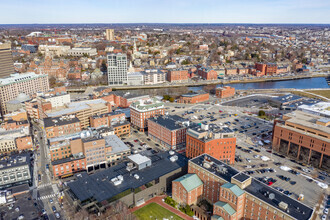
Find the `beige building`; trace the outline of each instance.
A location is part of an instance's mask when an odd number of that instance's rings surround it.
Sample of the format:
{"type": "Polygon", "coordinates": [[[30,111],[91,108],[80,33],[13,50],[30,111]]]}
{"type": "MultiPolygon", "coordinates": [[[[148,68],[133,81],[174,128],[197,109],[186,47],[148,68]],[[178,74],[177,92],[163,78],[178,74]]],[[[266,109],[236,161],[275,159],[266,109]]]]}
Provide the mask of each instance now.
{"type": "Polygon", "coordinates": [[[115,40],[114,39],[114,29],[106,29],[106,40],[111,41],[115,40]]]}
{"type": "Polygon", "coordinates": [[[111,106],[107,104],[107,102],[102,99],[93,99],[95,100],[91,100],[76,102],[72,102],[68,104],[62,109],[57,111],[47,112],[46,111],[46,115],[49,117],[57,117],[62,115],[66,115],[75,114],[78,119],[80,120],[81,126],[83,128],[90,126],[90,117],[97,114],[102,114],[107,113],[111,111],[111,106]]]}
{"type": "Polygon", "coordinates": [[[36,74],[32,72],[21,74],[12,74],[7,78],[0,79],[0,106],[1,114],[6,114],[7,112],[6,103],[11,100],[15,99],[21,92],[27,95],[31,95],[37,92],[45,92],[49,90],[49,81],[47,75],[40,74],[36,74]]]}
{"type": "Polygon", "coordinates": [[[11,49],[11,44],[9,43],[1,44],[0,42],[0,78],[9,77],[11,73],[12,74],[15,73],[14,68],[11,49]]]}
{"type": "Polygon", "coordinates": [[[39,45],[38,50],[43,54],[45,54],[53,56],[65,56],[67,55],[69,50],[70,50],[70,46],[66,46],[48,45],[39,45]]]}

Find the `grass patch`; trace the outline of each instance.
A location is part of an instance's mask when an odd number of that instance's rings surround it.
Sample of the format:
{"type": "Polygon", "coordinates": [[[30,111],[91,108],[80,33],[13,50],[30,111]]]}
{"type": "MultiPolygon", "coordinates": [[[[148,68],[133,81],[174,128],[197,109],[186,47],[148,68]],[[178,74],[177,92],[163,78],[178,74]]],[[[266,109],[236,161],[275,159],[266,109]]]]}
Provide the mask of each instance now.
{"type": "Polygon", "coordinates": [[[328,90],[305,90],[308,92],[315,94],[320,95],[329,99],[330,99],[330,89],[328,90]]]}
{"type": "Polygon", "coordinates": [[[153,219],[160,219],[167,218],[173,220],[182,220],[184,219],[180,217],[170,211],[155,203],[151,203],[134,212],[138,219],[142,220],[153,219]],[[171,217],[172,215],[172,219],[171,217]]]}
{"type": "MultiPolygon", "coordinates": [[[[312,92],[315,94],[311,94],[301,91],[291,91],[291,93],[296,95],[301,96],[307,97],[309,98],[320,99],[324,101],[328,101],[324,98],[323,98],[316,96],[316,92],[317,91],[311,90],[307,92],[312,92]]],[[[320,92],[322,91],[318,90],[316,90],[320,92]]],[[[321,95],[322,94],[317,94],[317,95],[321,95]]],[[[324,92],[326,92],[325,90],[324,92]]]]}

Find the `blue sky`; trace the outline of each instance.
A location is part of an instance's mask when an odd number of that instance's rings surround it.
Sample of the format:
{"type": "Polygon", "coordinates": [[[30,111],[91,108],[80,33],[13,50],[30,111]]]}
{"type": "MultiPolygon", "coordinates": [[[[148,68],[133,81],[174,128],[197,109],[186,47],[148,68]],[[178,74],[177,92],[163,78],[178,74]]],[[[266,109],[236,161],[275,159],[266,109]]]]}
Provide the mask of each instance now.
{"type": "Polygon", "coordinates": [[[330,0],[0,0],[0,24],[18,24],[41,23],[315,23],[330,24],[330,0]]]}

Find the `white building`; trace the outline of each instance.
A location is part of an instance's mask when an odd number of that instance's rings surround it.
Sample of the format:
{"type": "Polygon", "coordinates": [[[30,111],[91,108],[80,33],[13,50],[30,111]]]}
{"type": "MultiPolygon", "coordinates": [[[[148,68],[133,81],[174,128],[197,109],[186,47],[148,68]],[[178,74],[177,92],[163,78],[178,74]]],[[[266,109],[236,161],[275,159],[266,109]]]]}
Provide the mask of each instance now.
{"type": "Polygon", "coordinates": [[[145,85],[149,85],[165,83],[166,81],[166,73],[163,72],[157,69],[148,69],[150,70],[146,70],[142,72],[141,72],[143,76],[143,82],[145,85]]]}
{"type": "Polygon", "coordinates": [[[108,71],[108,84],[111,85],[122,85],[127,83],[127,58],[126,54],[117,53],[117,54],[112,53],[107,55],[108,71]]]}
{"type": "Polygon", "coordinates": [[[141,72],[128,72],[127,77],[127,85],[142,85],[144,84],[143,75],[142,76],[141,72]]]}
{"type": "Polygon", "coordinates": [[[65,56],[67,55],[69,50],[70,50],[70,46],[64,46],[48,45],[39,45],[38,50],[43,54],[51,55],[55,56],[65,56]]]}
{"type": "Polygon", "coordinates": [[[84,56],[85,54],[89,56],[93,56],[97,55],[97,51],[96,48],[87,48],[79,47],[77,48],[73,48],[68,51],[68,55],[75,56],[84,56]]]}
{"type": "Polygon", "coordinates": [[[70,98],[70,94],[66,93],[62,94],[57,94],[55,95],[47,94],[37,97],[43,102],[50,102],[52,106],[52,108],[55,108],[64,106],[66,104],[70,103],[71,99],[70,98]]]}

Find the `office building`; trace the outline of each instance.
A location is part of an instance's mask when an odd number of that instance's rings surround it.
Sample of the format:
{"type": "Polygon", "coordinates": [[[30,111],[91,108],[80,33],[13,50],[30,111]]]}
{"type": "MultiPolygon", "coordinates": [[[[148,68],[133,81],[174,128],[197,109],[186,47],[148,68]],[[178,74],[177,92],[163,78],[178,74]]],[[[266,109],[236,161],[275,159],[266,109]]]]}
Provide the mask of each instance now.
{"type": "Polygon", "coordinates": [[[95,48],[86,48],[80,47],[82,48],[78,47],[80,48],[73,48],[68,50],[68,55],[73,56],[96,56],[97,54],[97,49],[95,48]]]}
{"type": "Polygon", "coordinates": [[[0,43],[0,79],[2,78],[9,77],[10,75],[15,73],[13,61],[11,49],[11,43],[0,43]]]}
{"type": "Polygon", "coordinates": [[[210,155],[218,159],[227,163],[233,164],[235,160],[236,138],[234,132],[229,128],[225,126],[219,126],[215,124],[200,124],[191,127],[187,130],[186,145],[186,156],[189,158],[193,158],[200,155],[205,153],[210,155]]]}
{"type": "Polygon", "coordinates": [[[80,120],[74,115],[64,115],[62,116],[50,118],[45,118],[44,121],[44,128],[46,132],[46,137],[49,138],[58,137],[64,135],[73,134],[81,131],[81,127],[80,120]]]}
{"type": "Polygon", "coordinates": [[[158,69],[149,69],[147,70],[139,72],[143,75],[143,84],[147,85],[151,85],[165,83],[166,81],[166,73],[161,71],[158,69]]]}
{"type": "Polygon", "coordinates": [[[31,73],[17,74],[11,74],[10,77],[0,79],[0,106],[1,114],[3,115],[7,113],[6,103],[11,100],[15,99],[20,93],[24,93],[30,96],[38,92],[45,92],[49,90],[49,83],[47,75],[40,74],[38,75],[34,73],[30,72],[31,73]]]}
{"type": "Polygon", "coordinates": [[[53,174],[55,178],[58,177],[64,178],[72,175],[77,172],[85,171],[86,169],[86,160],[83,154],[79,154],[81,155],[77,155],[61,159],[53,161],[51,163],[53,171],[53,174]]]}
{"type": "Polygon", "coordinates": [[[196,92],[192,92],[181,95],[177,102],[180,103],[190,104],[194,104],[207,101],[209,100],[209,93],[202,91],[198,91],[196,92]]]}
{"type": "Polygon", "coordinates": [[[143,100],[137,101],[131,104],[130,107],[130,111],[131,121],[132,125],[143,131],[148,128],[147,127],[147,119],[158,115],[163,115],[165,114],[164,103],[155,99],[151,99],[147,100],[143,100]]]}
{"type": "Polygon", "coordinates": [[[197,69],[197,73],[199,76],[201,78],[205,80],[216,80],[218,77],[218,75],[216,71],[212,69],[205,67],[201,67],[197,69]]]}
{"type": "Polygon", "coordinates": [[[180,81],[180,83],[184,82],[188,82],[189,75],[188,70],[180,69],[174,69],[172,70],[168,70],[167,75],[167,81],[172,82],[179,83],[180,81]]]}
{"type": "Polygon", "coordinates": [[[186,204],[192,203],[197,198],[204,199],[213,205],[213,214],[205,213],[200,209],[195,209],[194,214],[200,219],[225,219],[229,220],[246,219],[282,219],[295,220],[293,219],[306,220],[311,219],[313,214],[313,209],[267,185],[252,177],[238,171],[232,167],[206,154],[204,154],[192,159],[188,161],[188,172],[191,176],[182,177],[174,181],[172,185],[172,197],[178,199],[179,203],[186,204]],[[202,181],[203,190],[199,190],[191,191],[199,187],[202,181]],[[185,193],[192,196],[193,201],[188,197],[184,197],[185,193]],[[174,182],[178,182],[183,184],[174,184],[174,182]]]}
{"type": "Polygon", "coordinates": [[[29,183],[31,183],[31,165],[30,158],[29,154],[23,153],[25,154],[19,154],[11,155],[1,159],[0,162],[0,188],[3,189],[13,186],[29,183]]]}
{"type": "Polygon", "coordinates": [[[111,41],[115,40],[114,39],[114,29],[106,29],[106,40],[111,41]]]}
{"type": "Polygon", "coordinates": [[[108,72],[108,85],[120,85],[127,84],[127,58],[126,54],[116,53],[118,54],[112,53],[111,54],[107,54],[108,72]]]}
{"type": "Polygon", "coordinates": [[[322,111],[316,114],[309,112],[304,112],[298,110],[284,115],[282,120],[275,121],[273,133],[273,149],[283,154],[288,155],[304,163],[313,165],[315,167],[321,167],[328,170],[330,169],[330,118],[318,115],[317,114],[321,114],[322,111]]]}
{"type": "Polygon", "coordinates": [[[154,197],[171,190],[172,181],[186,173],[187,163],[187,158],[177,153],[171,155],[167,152],[163,152],[147,157],[142,155],[136,154],[134,156],[128,157],[128,161],[90,175],[83,173],[76,175],[76,180],[68,183],[69,190],[65,194],[68,200],[73,207],[79,207],[97,212],[105,210],[108,205],[118,200],[122,201],[128,206],[137,206],[142,204],[154,197]]]}
{"type": "Polygon", "coordinates": [[[235,95],[235,88],[233,87],[226,86],[222,87],[216,88],[216,96],[219,98],[227,98],[231,97],[235,95]]]}
{"type": "Polygon", "coordinates": [[[188,120],[176,115],[160,116],[153,117],[148,119],[148,137],[155,141],[159,143],[163,146],[168,149],[181,149],[185,148],[186,142],[186,131],[189,126],[190,122],[188,120]]]}
{"type": "Polygon", "coordinates": [[[58,117],[64,115],[76,115],[76,117],[80,120],[81,126],[82,128],[86,128],[90,126],[90,117],[94,115],[107,113],[111,111],[111,105],[109,104],[105,101],[101,99],[95,99],[93,100],[89,100],[77,102],[69,102],[71,103],[65,105],[65,108],[59,110],[49,111],[45,112],[46,116],[49,117],[58,117]]]}

